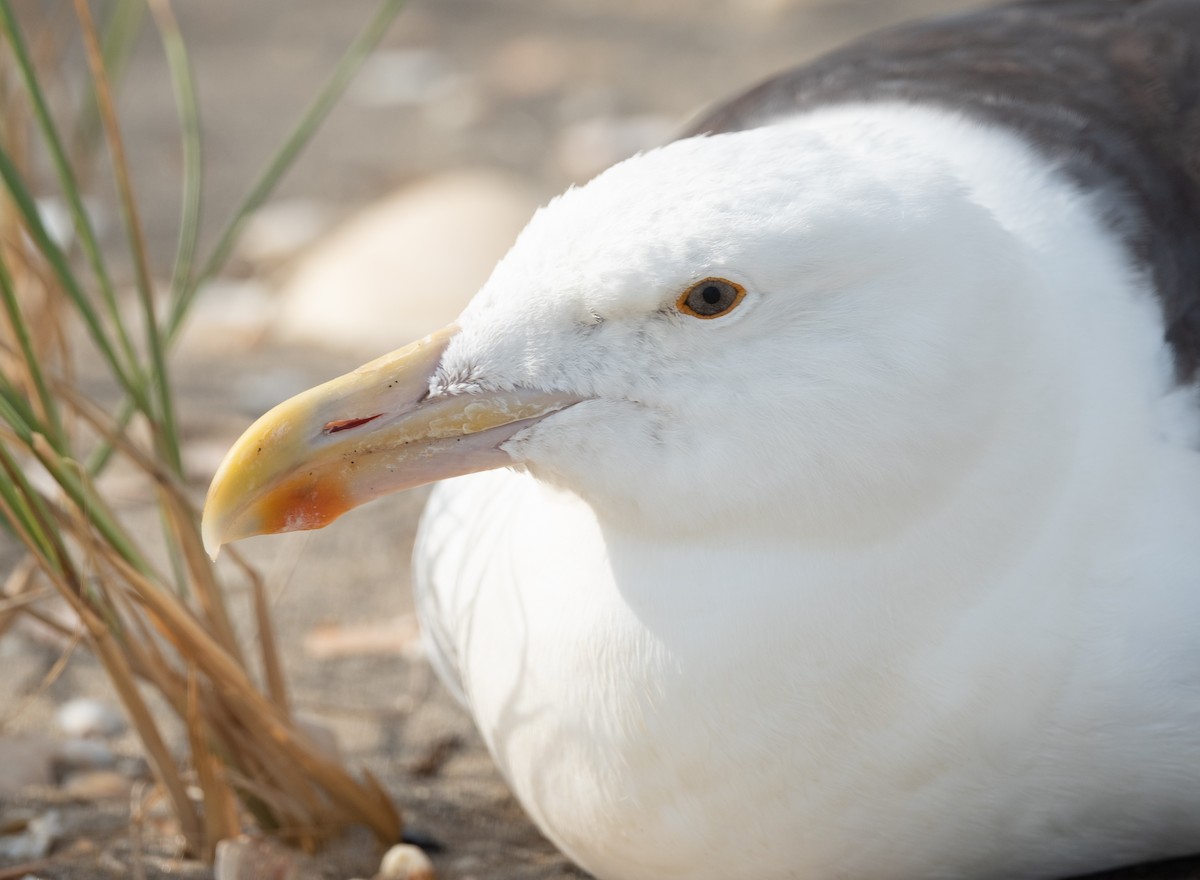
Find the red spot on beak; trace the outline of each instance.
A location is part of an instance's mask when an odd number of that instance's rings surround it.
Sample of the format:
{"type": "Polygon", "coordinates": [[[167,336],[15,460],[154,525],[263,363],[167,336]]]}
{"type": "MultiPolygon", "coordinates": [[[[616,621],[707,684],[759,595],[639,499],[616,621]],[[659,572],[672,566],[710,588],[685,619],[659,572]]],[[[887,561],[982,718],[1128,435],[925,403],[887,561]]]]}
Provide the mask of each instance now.
{"type": "Polygon", "coordinates": [[[332,434],[347,430],[353,429],[370,422],[380,417],[383,413],[379,413],[366,417],[354,418],[330,421],[324,425],[322,430],[324,434],[332,434]]]}

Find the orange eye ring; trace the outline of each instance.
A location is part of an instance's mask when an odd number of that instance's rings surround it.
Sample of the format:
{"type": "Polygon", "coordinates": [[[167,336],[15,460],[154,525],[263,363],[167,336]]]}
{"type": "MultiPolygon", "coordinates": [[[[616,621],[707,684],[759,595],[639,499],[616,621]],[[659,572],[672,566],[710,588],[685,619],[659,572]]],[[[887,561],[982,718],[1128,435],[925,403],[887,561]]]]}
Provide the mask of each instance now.
{"type": "Polygon", "coordinates": [[[746,291],[744,287],[734,282],[718,277],[709,277],[694,283],[679,296],[676,302],[677,310],[688,316],[707,320],[724,316],[734,310],[745,299],[746,291]]]}

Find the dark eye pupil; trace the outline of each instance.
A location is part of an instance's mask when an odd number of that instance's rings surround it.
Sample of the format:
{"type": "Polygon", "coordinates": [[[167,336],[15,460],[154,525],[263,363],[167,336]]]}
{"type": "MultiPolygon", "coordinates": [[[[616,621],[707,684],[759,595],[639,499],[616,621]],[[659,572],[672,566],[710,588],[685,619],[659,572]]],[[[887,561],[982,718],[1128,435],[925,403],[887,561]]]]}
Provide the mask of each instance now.
{"type": "Polygon", "coordinates": [[[744,292],[739,286],[720,278],[708,278],[700,281],[686,291],[678,302],[678,306],[684,313],[697,317],[716,317],[724,314],[736,306],[744,292]]]}

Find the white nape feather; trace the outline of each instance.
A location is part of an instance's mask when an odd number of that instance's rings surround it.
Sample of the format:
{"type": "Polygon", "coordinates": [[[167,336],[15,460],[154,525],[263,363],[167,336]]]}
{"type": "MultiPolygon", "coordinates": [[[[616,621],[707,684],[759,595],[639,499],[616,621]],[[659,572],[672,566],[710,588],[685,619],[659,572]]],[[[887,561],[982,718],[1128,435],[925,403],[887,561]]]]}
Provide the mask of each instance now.
{"type": "Polygon", "coordinates": [[[496,761],[529,814],[555,843],[601,880],[742,877],[749,851],[755,879],[1055,876],[1200,847],[1200,642],[1194,635],[1200,604],[1200,464],[1196,396],[1176,387],[1149,283],[1098,219],[1101,210],[1013,137],[945,112],[894,104],[824,110],[777,126],[678,142],[626,161],[540,211],[466,311],[433,390],[524,386],[588,397],[519,434],[504,447],[526,468],[459,478],[436,489],[418,541],[417,575],[422,615],[443,673],[466,701],[496,761]],[[710,275],[743,284],[747,298],[729,317],[701,322],[674,309],[681,290],[710,275]]]}

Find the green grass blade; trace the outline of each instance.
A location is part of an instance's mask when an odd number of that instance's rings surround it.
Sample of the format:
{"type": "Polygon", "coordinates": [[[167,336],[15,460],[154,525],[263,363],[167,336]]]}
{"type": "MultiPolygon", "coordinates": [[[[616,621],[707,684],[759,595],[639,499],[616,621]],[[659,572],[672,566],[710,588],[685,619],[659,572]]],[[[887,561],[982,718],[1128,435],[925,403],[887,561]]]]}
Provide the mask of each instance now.
{"type": "MultiPolygon", "coordinates": [[[[8,444],[7,438],[0,438],[0,495],[11,514],[13,526],[22,530],[45,558],[63,564],[65,554],[53,523],[53,516],[45,507],[43,498],[29,483],[8,444]]],[[[32,442],[37,421],[20,394],[5,377],[0,376],[0,420],[7,424],[18,442],[28,450],[32,442]]]]}
{"type": "Polygon", "coordinates": [[[0,501],[5,509],[5,518],[17,532],[22,534],[30,549],[36,552],[43,562],[54,571],[62,573],[62,551],[52,538],[53,530],[45,525],[53,520],[36,513],[31,503],[39,496],[23,490],[18,481],[22,479],[22,475],[7,447],[0,442],[0,501]]]}
{"type": "MultiPolygon", "coordinates": [[[[139,34],[146,9],[144,0],[117,0],[112,6],[103,26],[103,52],[104,65],[114,83],[121,82],[139,34]]],[[[100,121],[98,107],[93,96],[90,92],[79,114],[74,130],[72,153],[77,159],[91,154],[100,131],[100,121]]]]}
{"type": "Polygon", "coordinates": [[[0,375],[0,420],[8,424],[18,437],[27,441],[39,426],[38,416],[23,393],[7,377],[0,375]]]}
{"type": "Polygon", "coordinates": [[[18,300],[16,290],[6,262],[0,251],[0,297],[21,353],[25,368],[33,382],[40,406],[45,416],[47,434],[57,450],[64,451],[66,439],[57,402],[48,390],[40,365],[40,360],[34,349],[27,325],[18,300]]]}
{"type": "Polygon", "coordinates": [[[127,563],[143,575],[162,582],[162,578],[152,568],[111,512],[96,493],[86,475],[74,460],[57,456],[41,434],[35,433],[31,439],[30,445],[37,458],[76,507],[83,513],[87,520],[105,540],[127,563]]]}
{"type": "Polygon", "coordinates": [[[171,283],[172,301],[179,299],[189,284],[194,262],[199,233],[202,202],[201,178],[202,172],[202,146],[199,109],[190,59],[178,25],[168,0],[150,0],[151,11],[155,20],[166,57],[181,128],[183,174],[180,229],[171,283]]]}
{"type": "Polygon", "coordinates": [[[137,358],[118,311],[114,290],[103,259],[91,221],[82,202],[79,186],[50,113],[28,50],[19,28],[9,0],[0,0],[0,25],[18,63],[23,83],[30,97],[32,106],[73,219],[77,235],[95,275],[105,304],[116,327],[118,340],[129,370],[136,369],[137,358]]]}
{"type": "Polygon", "coordinates": [[[215,246],[192,283],[174,303],[165,331],[166,339],[173,340],[199,287],[225,264],[243,224],[250,214],[260,207],[308,143],[361,66],[382,38],[392,22],[406,4],[407,0],[385,0],[373,18],[350,46],[316,98],[274,155],[224,227],[215,246]]]}
{"type": "Polygon", "coordinates": [[[113,82],[120,83],[137,42],[146,9],[144,0],[117,0],[105,21],[103,28],[103,55],[105,66],[113,82]]]}
{"type": "Polygon", "coordinates": [[[78,310],[95,344],[126,392],[145,410],[149,410],[148,402],[139,377],[130,374],[116,353],[99,318],[67,262],[66,256],[50,237],[42,221],[35,203],[14,163],[6,150],[0,146],[0,174],[20,214],[26,230],[36,246],[48,261],[64,291],[78,310]]]}
{"type": "MultiPolygon", "coordinates": [[[[173,17],[160,17],[160,10],[170,14],[169,4],[163,0],[152,1],[152,10],[159,22],[177,94],[183,96],[180,106],[185,148],[184,218],[173,279],[171,307],[162,335],[168,348],[175,340],[199,287],[223,266],[246,218],[263,203],[312,137],[361,66],[408,0],[386,0],[364,30],[347,50],[322,90],[260,174],[252,188],[235,210],[219,236],[211,254],[193,278],[192,273],[200,209],[199,176],[201,150],[194,87],[182,40],[173,17]],[[193,137],[194,143],[190,153],[187,144],[193,137]],[[192,125],[196,134],[188,134],[192,125]]],[[[101,472],[111,458],[113,450],[109,444],[102,444],[89,459],[87,469],[92,475],[101,472]]],[[[124,430],[135,408],[124,403],[116,416],[117,429],[124,430]]]]}
{"type": "MultiPolygon", "coordinates": [[[[89,476],[94,477],[100,474],[107,466],[110,461],[115,450],[115,446],[107,440],[103,440],[99,446],[91,453],[86,462],[85,469],[89,476]]],[[[114,419],[114,430],[123,433],[136,410],[132,400],[127,398],[120,406],[114,419]]]]}
{"type": "MultiPolygon", "coordinates": [[[[175,250],[175,262],[170,283],[170,302],[175,303],[182,298],[191,280],[200,228],[200,212],[203,202],[201,189],[203,148],[200,136],[200,117],[191,61],[169,0],[150,0],[150,7],[161,39],[179,118],[184,152],[184,182],[181,201],[178,245],[175,250]]],[[[105,442],[94,450],[88,460],[88,473],[94,475],[102,472],[113,455],[113,445],[105,442]]],[[[135,410],[131,403],[125,402],[119,408],[114,421],[119,430],[124,430],[135,410]]]]}
{"type": "Polygon", "coordinates": [[[136,287],[143,315],[147,348],[150,354],[151,375],[158,405],[155,435],[167,464],[179,475],[183,471],[166,361],[153,300],[153,289],[147,248],[111,90],[105,68],[100,44],[87,0],[75,0],[75,6],[101,119],[109,149],[119,202],[135,271],[136,287]]]}

